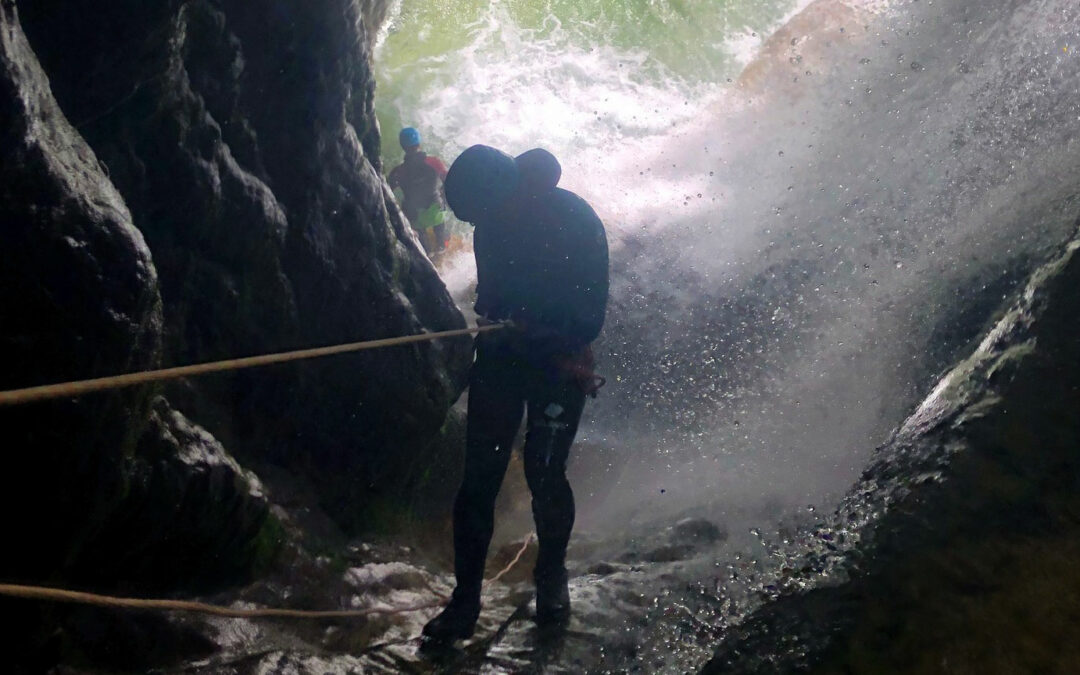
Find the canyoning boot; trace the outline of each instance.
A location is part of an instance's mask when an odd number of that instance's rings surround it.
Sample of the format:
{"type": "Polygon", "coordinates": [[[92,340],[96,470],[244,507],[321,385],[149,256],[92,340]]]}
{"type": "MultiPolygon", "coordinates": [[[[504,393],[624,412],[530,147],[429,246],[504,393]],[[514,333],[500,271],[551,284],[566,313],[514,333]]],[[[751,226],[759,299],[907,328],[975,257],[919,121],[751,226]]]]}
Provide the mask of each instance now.
{"type": "Polygon", "coordinates": [[[456,589],[449,602],[443,611],[425,625],[422,631],[422,635],[426,640],[439,643],[451,643],[456,640],[465,640],[473,635],[480,611],[480,603],[478,594],[459,594],[456,589]]]}
{"type": "Polygon", "coordinates": [[[536,578],[536,623],[542,626],[564,625],[570,619],[570,597],[568,587],[568,576],[565,569],[558,573],[536,578]]]}

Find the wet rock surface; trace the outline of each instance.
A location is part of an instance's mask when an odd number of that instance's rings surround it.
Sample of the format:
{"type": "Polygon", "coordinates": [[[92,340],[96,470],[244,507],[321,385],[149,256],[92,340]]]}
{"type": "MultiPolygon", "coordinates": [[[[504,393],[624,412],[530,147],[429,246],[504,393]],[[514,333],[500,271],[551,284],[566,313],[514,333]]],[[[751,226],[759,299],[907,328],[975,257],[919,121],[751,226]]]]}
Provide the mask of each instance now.
{"type": "MultiPolygon", "coordinates": [[[[102,170],[92,151],[64,118],[18,24],[14,8],[5,2],[0,11],[0,223],[0,389],[16,388],[74,377],[89,377],[152,366],[158,357],[162,314],[150,252],[119,195],[102,170]]],[[[126,488],[122,461],[133,454],[150,401],[145,390],[123,390],[97,396],[0,410],[8,456],[0,490],[5,514],[34,510],[35,519],[17,519],[7,533],[19,556],[5,556],[6,573],[43,578],[61,571],[78,542],[91,536],[96,522],[116,508],[126,488]],[[90,518],[73,520],[76,513],[88,514],[90,518]]]]}
{"type": "MultiPolygon", "coordinates": [[[[0,390],[234,356],[464,326],[464,322],[379,178],[370,66],[371,33],[384,8],[379,3],[323,2],[298,8],[291,3],[192,2],[4,2],[0,13],[0,390]]],[[[8,458],[0,483],[4,513],[33,515],[7,519],[2,580],[135,595],[206,593],[252,578],[301,534],[285,528],[258,479],[231,456],[267,472],[306,473],[321,484],[302,497],[330,512],[329,528],[377,528],[375,517],[432,483],[421,467],[438,446],[447,410],[462,388],[471,344],[465,339],[356,356],[0,409],[8,458]]],[[[40,673],[58,661],[97,668],[139,671],[209,651],[213,635],[169,618],[149,618],[3,600],[4,609],[23,616],[5,658],[14,667],[40,673]]]]}
{"type": "Polygon", "coordinates": [[[955,668],[959,672],[1063,672],[1077,659],[1072,603],[1078,588],[1075,572],[1066,561],[1080,540],[1076,480],[1080,473],[1076,451],[1080,430],[1075,412],[1080,402],[1080,334],[1071,328],[1080,309],[1080,239],[1074,239],[1060,256],[1037,271],[1018,300],[970,358],[950,372],[876,457],[831,521],[804,532],[803,548],[789,547],[777,555],[783,562],[764,589],[774,598],[727,635],[704,672],[908,672],[955,668]]]}
{"type": "MultiPolygon", "coordinates": [[[[437,613],[452,589],[452,576],[444,563],[433,561],[424,551],[386,541],[343,545],[344,555],[319,556],[302,546],[285,555],[290,560],[240,594],[222,595],[221,602],[316,608],[395,608],[424,607],[416,612],[319,622],[181,618],[179,624],[209,637],[218,647],[215,653],[180,666],[161,665],[162,672],[235,674],[271,671],[298,674],[369,672],[377,673],[538,672],[620,672],[637,659],[642,634],[657,615],[676,620],[688,609],[656,600],[684,586],[683,575],[710,568],[718,548],[702,547],[695,558],[670,564],[651,563],[629,564],[601,562],[602,557],[617,557],[629,544],[624,537],[576,536],[569,557],[571,595],[574,611],[568,626],[542,629],[535,624],[529,548],[511,572],[484,588],[484,607],[474,638],[446,648],[423,644],[419,638],[422,625],[437,613]]],[[[486,576],[493,577],[522,549],[520,539],[493,553],[486,576]]],[[[281,518],[289,529],[293,516],[284,512],[281,518]]]]}
{"type": "MultiPolygon", "coordinates": [[[[244,577],[267,546],[259,538],[266,523],[267,504],[254,479],[237,465],[214,438],[174,410],[149,387],[131,389],[0,409],[8,454],[0,485],[0,506],[7,515],[1,576],[5,581],[78,586],[104,590],[204,590],[244,577]]],[[[5,2],[0,8],[0,209],[0,388],[6,389],[155,367],[161,356],[162,308],[151,254],[124,202],[91,149],[68,122],[51,95],[48,82],[20,28],[14,6],[5,2]]],[[[4,609],[22,614],[7,660],[18,668],[24,660],[32,673],[60,652],[81,652],[89,659],[111,662],[104,645],[155,634],[155,621],[133,621],[118,615],[4,600],[4,609]]],[[[138,650],[116,650],[121,666],[139,663],[138,650]]],[[[179,637],[193,653],[206,648],[203,636],[179,637]]]]}
{"type": "Polygon", "coordinates": [[[147,426],[128,467],[129,487],[116,513],[97,538],[99,555],[80,561],[82,581],[93,584],[95,571],[104,583],[116,576],[116,569],[123,570],[123,583],[144,590],[175,590],[211,588],[245,579],[253,562],[264,564],[274,551],[273,524],[267,522],[270,507],[263,487],[255,475],[243,469],[214,437],[173,408],[160,396],[153,403],[147,426]]]}
{"type": "MultiPolygon", "coordinates": [[[[311,3],[192,0],[154,3],[126,0],[108,4],[46,0],[20,5],[23,22],[62,108],[96,152],[147,241],[159,274],[165,324],[163,361],[170,365],[465,326],[463,319],[390,198],[380,175],[370,58],[373,35],[383,9],[381,3],[327,0],[311,3]]],[[[241,459],[276,463],[317,476],[325,486],[321,496],[330,514],[358,529],[371,525],[371,505],[409,492],[401,479],[440,428],[447,409],[463,388],[470,343],[465,339],[217,376],[167,386],[170,401],[216,436],[241,459]]]]}

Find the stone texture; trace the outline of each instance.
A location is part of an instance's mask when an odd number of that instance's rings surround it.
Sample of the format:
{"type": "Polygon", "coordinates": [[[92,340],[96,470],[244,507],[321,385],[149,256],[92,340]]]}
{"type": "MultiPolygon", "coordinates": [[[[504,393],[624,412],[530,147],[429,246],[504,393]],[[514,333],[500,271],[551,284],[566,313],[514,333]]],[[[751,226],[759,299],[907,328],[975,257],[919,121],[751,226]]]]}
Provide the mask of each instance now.
{"type": "MultiPolygon", "coordinates": [[[[147,386],[0,409],[5,455],[0,481],[0,510],[4,515],[4,555],[0,560],[0,578],[15,582],[110,589],[184,589],[213,587],[247,573],[267,543],[260,536],[266,521],[267,503],[212,437],[186,422],[147,386]]],[[[0,2],[0,260],[0,390],[156,367],[161,353],[162,312],[155,268],[143,237],[133,225],[129,211],[93,153],[57,106],[44,75],[20,28],[14,5],[0,2]]],[[[43,672],[73,626],[84,624],[70,607],[3,600],[3,613],[22,619],[6,629],[5,663],[17,671],[43,672]]]]}
{"type": "MultiPolygon", "coordinates": [[[[161,308],[150,254],[122,199],[103,172],[93,152],[67,122],[51,96],[48,83],[20,29],[12,4],[0,5],[0,210],[0,388],[6,389],[74,378],[84,378],[154,366],[160,350],[161,308]]],[[[149,404],[149,394],[143,389],[127,389],[75,399],[0,409],[6,458],[0,478],[0,506],[5,518],[5,547],[18,553],[0,560],[6,578],[43,581],[61,572],[119,503],[128,487],[122,465],[134,455],[149,404]]]]}
{"type": "Polygon", "coordinates": [[[738,673],[807,671],[829,673],[956,672],[1068,672],[1080,657],[1075,606],[1080,594],[1080,578],[1075,571],[1075,556],[1080,547],[1080,454],[1080,334],[1075,328],[1080,306],[1080,239],[1077,235],[1058,257],[1036,272],[1021,295],[971,357],[952,370],[879,453],[832,520],[807,538],[821,545],[790,552],[779,598],[763,606],[727,636],[704,672],[738,673]]]}
{"type": "Polygon", "coordinates": [[[93,551],[79,559],[78,577],[88,583],[110,583],[120,574],[123,584],[142,589],[202,589],[219,587],[225,582],[245,579],[253,563],[265,563],[279,542],[272,540],[273,527],[263,533],[270,507],[258,478],[241,467],[212,435],[170,407],[164,397],[155,398],[148,423],[128,467],[129,487],[114,516],[97,538],[93,551]]]}
{"type": "MultiPolygon", "coordinates": [[[[173,364],[464,326],[463,319],[394,204],[380,175],[370,59],[371,39],[384,4],[323,0],[299,4],[282,0],[199,0],[147,3],[140,0],[109,2],[42,0],[20,6],[26,30],[51,79],[58,101],[102,160],[149,245],[159,272],[165,324],[163,362],[173,364]]],[[[212,377],[168,386],[169,400],[209,430],[242,460],[275,463],[306,472],[323,487],[324,507],[354,530],[371,525],[371,505],[395,497],[396,477],[407,471],[442,425],[446,410],[463,388],[470,342],[462,339],[212,377]]]]}
{"type": "MultiPolygon", "coordinates": [[[[346,2],[140,2],[1,2],[0,10],[0,388],[5,389],[280,349],[464,326],[463,319],[397,210],[379,174],[368,34],[383,8],[346,2]]],[[[6,518],[2,579],[145,594],[206,592],[246,578],[272,555],[282,535],[257,480],[225,448],[256,464],[278,463],[310,477],[338,520],[362,528],[375,507],[429,481],[423,453],[436,453],[447,409],[463,387],[471,345],[468,339],[0,409],[7,460],[0,476],[0,505],[6,518]]],[[[30,673],[45,670],[59,656],[134,668],[118,651],[100,654],[101,639],[120,646],[140,633],[168,635],[181,651],[195,637],[164,622],[153,624],[37,603],[3,601],[5,611],[24,616],[4,660],[30,673]]],[[[152,650],[126,651],[127,657],[157,661],[166,657],[152,650]]]]}

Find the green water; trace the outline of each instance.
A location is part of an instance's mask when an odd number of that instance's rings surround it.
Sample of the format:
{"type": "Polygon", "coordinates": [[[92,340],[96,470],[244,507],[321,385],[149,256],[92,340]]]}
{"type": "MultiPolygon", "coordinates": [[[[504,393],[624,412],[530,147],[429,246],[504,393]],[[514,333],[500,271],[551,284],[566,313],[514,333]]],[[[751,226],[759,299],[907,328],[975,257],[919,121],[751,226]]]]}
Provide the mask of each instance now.
{"type": "MultiPolygon", "coordinates": [[[[376,51],[377,113],[382,127],[384,160],[390,165],[401,159],[395,133],[404,123],[419,126],[422,119],[455,114],[454,102],[443,93],[491,80],[478,71],[494,70],[506,85],[494,92],[484,92],[492,106],[509,108],[535,100],[544,65],[550,66],[551,79],[542,86],[559,95],[560,86],[569,83],[564,93],[587,107],[592,96],[601,101],[625,86],[647,85],[671,91],[673,96],[683,96],[697,87],[723,83],[738,72],[759,41],[796,7],[797,0],[609,0],[582,2],[578,0],[404,0],[391,14],[385,34],[376,51]],[[525,75],[520,82],[514,78],[515,67],[525,75]]],[[[424,129],[427,148],[436,151],[454,145],[452,128],[424,129]]]]}

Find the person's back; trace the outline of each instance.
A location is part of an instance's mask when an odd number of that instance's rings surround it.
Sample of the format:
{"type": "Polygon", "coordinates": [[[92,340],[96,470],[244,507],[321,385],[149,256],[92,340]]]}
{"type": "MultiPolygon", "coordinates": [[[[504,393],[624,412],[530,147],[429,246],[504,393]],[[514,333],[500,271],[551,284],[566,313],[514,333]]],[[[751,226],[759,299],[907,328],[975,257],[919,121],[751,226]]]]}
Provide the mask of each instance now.
{"type": "Polygon", "coordinates": [[[474,248],[478,268],[477,313],[492,320],[509,319],[543,328],[560,336],[560,343],[545,346],[571,352],[592,342],[598,335],[603,323],[608,291],[606,240],[602,223],[590,206],[574,193],[557,187],[517,197],[501,217],[500,226],[478,226],[474,234],[474,248]]]}

